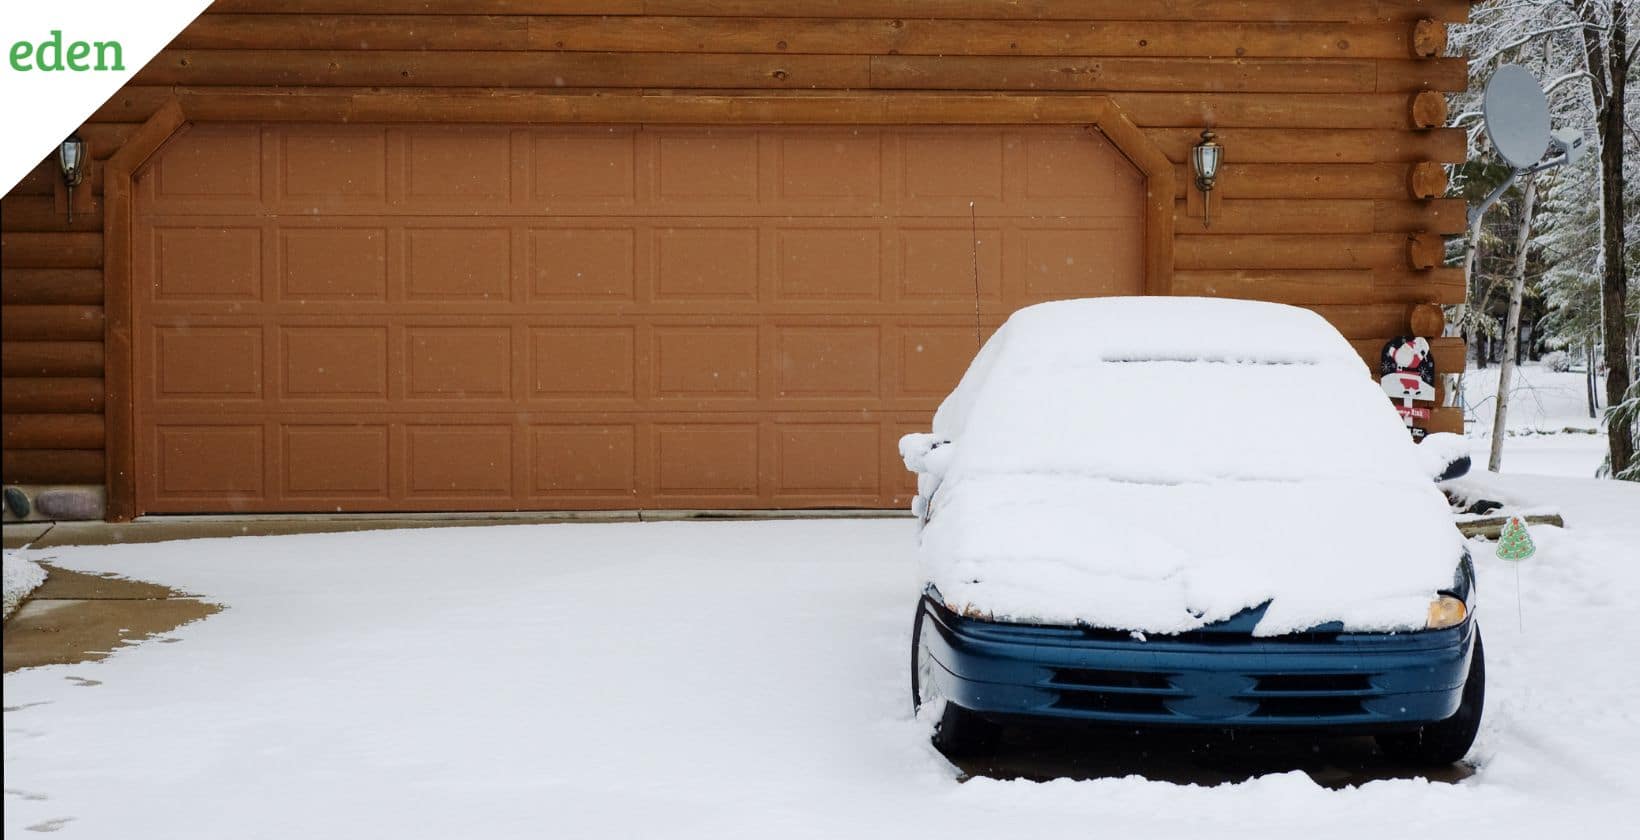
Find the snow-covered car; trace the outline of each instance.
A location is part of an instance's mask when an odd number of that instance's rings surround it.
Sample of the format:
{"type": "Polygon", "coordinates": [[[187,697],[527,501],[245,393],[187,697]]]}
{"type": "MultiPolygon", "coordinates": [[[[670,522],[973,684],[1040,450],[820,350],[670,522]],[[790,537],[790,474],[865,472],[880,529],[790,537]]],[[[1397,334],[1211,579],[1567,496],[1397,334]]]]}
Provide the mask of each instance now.
{"type": "Polygon", "coordinates": [[[1473,570],[1438,482],[1469,467],[1461,437],[1435,434],[1417,445],[1355,349],[1327,321],[1304,309],[1250,301],[1154,297],[1063,301],[1022,308],[987,342],[934,418],[932,434],[907,435],[899,445],[907,467],[917,474],[923,590],[912,631],[912,695],[917,712],[935,721],[935,743],[949,753],[989,750],[1007,720],[1065,719],[1126,725],[1372,733],[1393,757],[1419,763],[1451,763],[1467,753],[1480,722],[1485,669],[1475,611],[1473,570]]]}

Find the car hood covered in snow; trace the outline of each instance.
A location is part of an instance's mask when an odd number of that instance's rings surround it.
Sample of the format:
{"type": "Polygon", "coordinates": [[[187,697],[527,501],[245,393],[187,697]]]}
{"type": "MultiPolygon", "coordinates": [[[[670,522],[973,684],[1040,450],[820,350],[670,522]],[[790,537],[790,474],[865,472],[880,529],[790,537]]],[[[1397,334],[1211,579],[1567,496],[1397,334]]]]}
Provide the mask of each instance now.
{"type": "Polygon", "coordinates": [[[1431,597],[1451,582],[1462,545],[1441,492],[1431,483],[1400,423],[1353,348],[1325,320],[1305,310],[1265,303],[1181,298],[1113,298],[1045,304],[1021,310],[990,340],[934,420],[934,435],[953,442],[935,463],[941,475],[921,542],[926,576],[953,609],[1009,621],[1086,625],[1152,633],[1186,632],[1269,602],[1255,633],[1272,636],[1337,621],[1354,630],[1421,629],[1431,597]]]}

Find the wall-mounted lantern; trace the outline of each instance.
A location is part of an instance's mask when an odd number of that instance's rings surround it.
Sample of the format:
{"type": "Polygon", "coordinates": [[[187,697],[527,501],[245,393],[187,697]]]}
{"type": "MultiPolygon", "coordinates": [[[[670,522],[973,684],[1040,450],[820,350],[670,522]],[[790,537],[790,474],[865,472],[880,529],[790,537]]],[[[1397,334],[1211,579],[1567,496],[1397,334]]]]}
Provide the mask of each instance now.
{"type": "Polygon", "coordinates": [[[69,225],[73,220],[73,191],[84,181],[85,142],[76,135],[71,135],[60,144],[58,157],[61,174],[67,189],[67,210],[69,225]]]}
{"type": "Polygon", "coordinates": [[[1215,186],[1222,155],[1222,146],[1217,142],[1215,132],[1205,129],[1201,134],[1201,141],[1192,148],[1191,159],[1195,177],[1195,185],[1202,194],[1204,213],[1204,228],[1211,225],[1211,193],[1215,186]]]}

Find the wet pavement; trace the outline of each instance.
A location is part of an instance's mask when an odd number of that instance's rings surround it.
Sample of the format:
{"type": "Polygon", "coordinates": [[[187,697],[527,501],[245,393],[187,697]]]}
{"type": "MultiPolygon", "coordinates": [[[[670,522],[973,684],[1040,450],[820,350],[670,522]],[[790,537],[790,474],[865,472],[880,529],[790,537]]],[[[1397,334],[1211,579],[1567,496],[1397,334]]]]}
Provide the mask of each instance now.
{"type": "Polygon", "coordinates": [[[970,777],[1034,780],[1119,778],[1136,775],[1152,780],[1184,784],[1211,785],[1241,782],[1263,775],[1301,770],[1323,787],[1342,788],[1378,780],[1423,778],[1436,782],[1455,783],[1475,773],[1467,764],[1434,768],[1403,765],[1381,755],[1371,737],[1327,737],[1293,734],[1258,734],[1156,730],[1010,727],[1006,731],[1003,744],[994,756],[955,762],[970,777]]]}
{"type": "Polygon", "coordinates": [[[72,664],[103,659],[120,646],[156,637],[161,642],[173,641],[164,634],[186,623],[213,615],[220,607],[161,585],[59,569],[45,563],[47,578],[5,623],[3,637],[3,671],[10,672],[21,668],[55,664],[72,664]]]}

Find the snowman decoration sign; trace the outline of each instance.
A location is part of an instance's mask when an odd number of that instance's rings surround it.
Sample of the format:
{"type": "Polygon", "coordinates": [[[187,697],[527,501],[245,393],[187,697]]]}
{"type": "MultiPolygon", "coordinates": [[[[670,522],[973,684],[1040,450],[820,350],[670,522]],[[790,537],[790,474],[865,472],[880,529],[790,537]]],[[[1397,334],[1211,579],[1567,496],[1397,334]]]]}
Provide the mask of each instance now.
{"type": "Polygon", "coordinates": [[[1435,384],[1435,366],[1432,359],[1428,340],[1421,337],[1398,337],[1387,342],[1381,354],[1380,368],[1382,388],[1387,395],[1401,402],[1396,408],[1416,441],[1424,436],[1424,430],[1416,427],[1414,421],[1430,419],[1430,409],[1414,406],[1415,402],[1433,403],[1436,398],[1435,384]]]}

